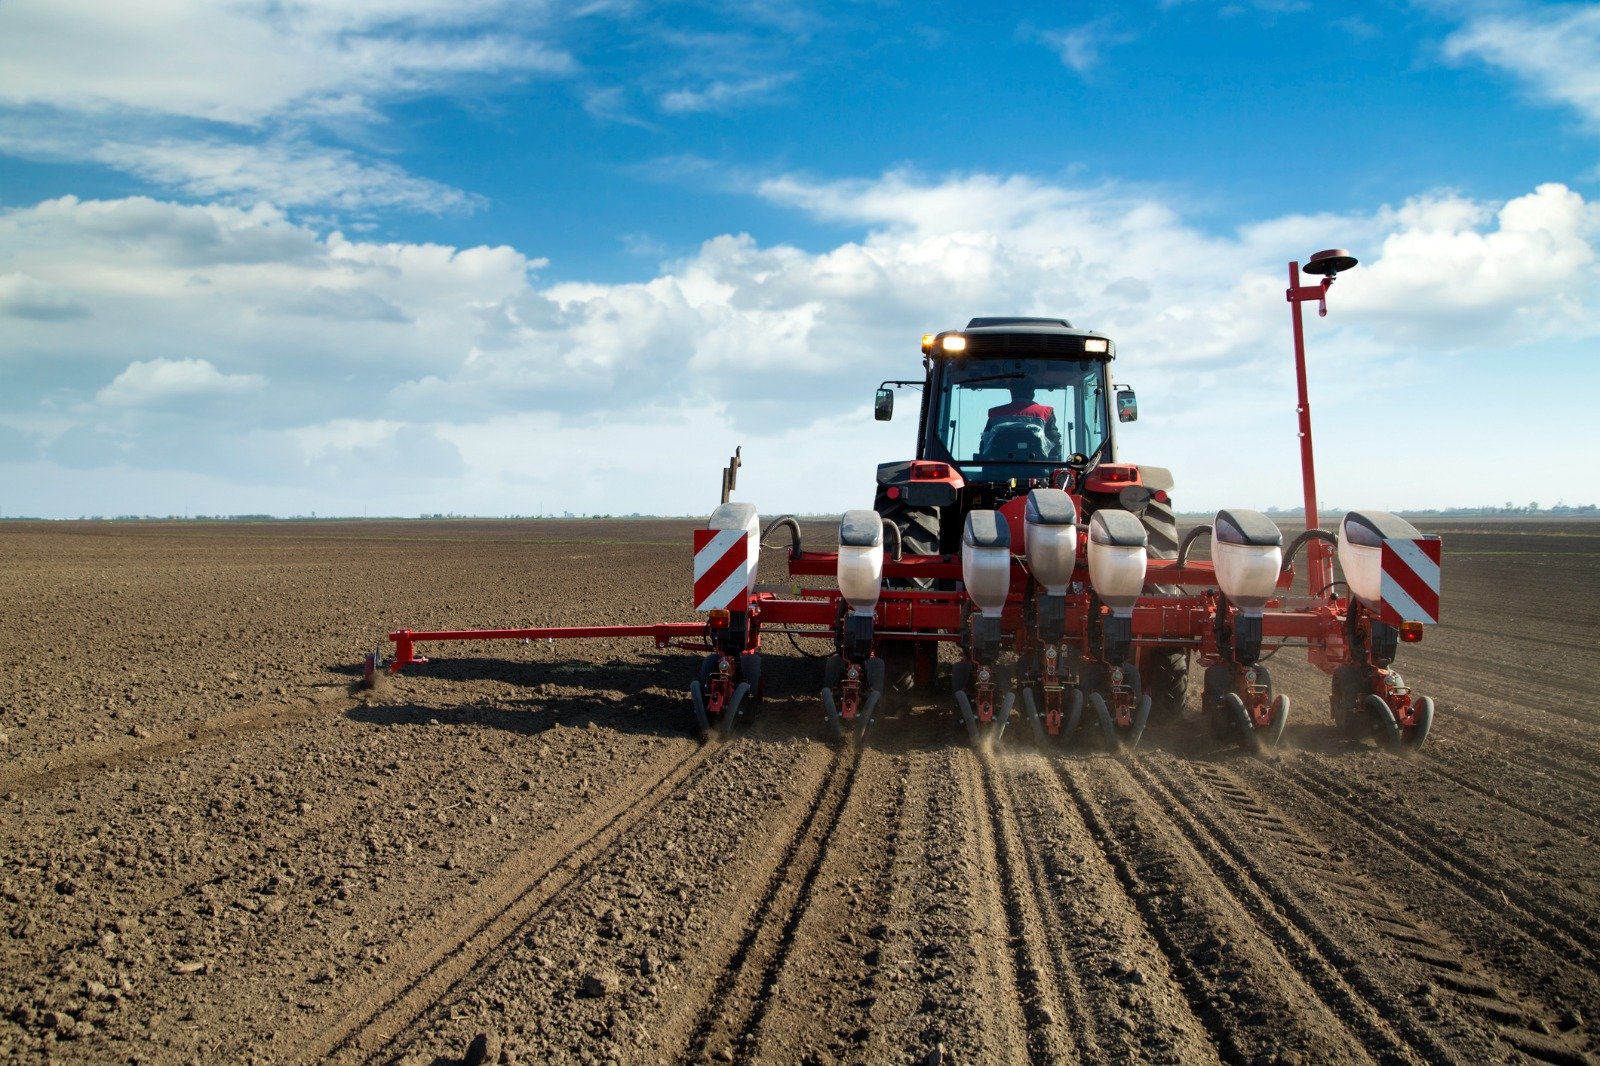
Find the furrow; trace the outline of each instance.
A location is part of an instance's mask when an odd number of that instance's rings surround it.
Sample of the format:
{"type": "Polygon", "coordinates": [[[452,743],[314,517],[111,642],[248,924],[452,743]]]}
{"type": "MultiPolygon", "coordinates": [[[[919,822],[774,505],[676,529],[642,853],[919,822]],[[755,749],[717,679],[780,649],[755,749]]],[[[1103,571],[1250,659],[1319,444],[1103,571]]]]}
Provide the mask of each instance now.
{"type": "Polygon", "coordinates": [[[988,1003],[974,1003],[997,1047],[990,1055],[1002,1055],[1010,1061],[1050,1061],[1048,1046],[1030,1038],[1031,1023],[1040,1020],[1037,1008],[1038,996],[1031,987],[1040,971],[1027,959],[1026,940],[1018,923],[1015,906],[1015,883],[1008,887],[1000,850],[1002,846],[988,809],[983,755],[964,747],[956,755],[961,803],[973,814],[973,832],[969,840],[975,869],[971,897],[979,940],[980,989],[988,1003]]]}
{"type": "MultiPolygon", "coordinates": [[[[1363,1045],[1370,1051],[1400,1058],[1414,1052],[1431,1061],[1450,1061],[1457,1057],[1402,1004],[1396,1002],[1391,990],[1365,970],[1358,951],[1336,941],[1329,924],[1313,915],[1299,892],[1272,877],[1248,848],[1162,767],[1149,763],[1129,765],[1135,777],[1147,786],[1156,802],[1168,811],[1188,839],[1222,875],[1222,881],[1246,908],[1254,912],[1287,957],[1293,960],[1301,976],[1332,1009],[1361,1036],[1363,1045]]],[[[1265,810],[1257,808],[1257,817],[1266,816],[1265,810]]]]}
{"type": "Polygon", "coordinates": [[[885,1038],[886,1018],[874,1014],[880,998],[894,978],[888,971],[904,944],[903,930],[896,929],[892,917],[897,891],[895,872],[903,862],[908,781],[896,771],[896,760],[874,747],[864,747],[849,798],[838,821],[850,831],[834,833],[823,852],[804,907],[796,912],[789,953],[762,991],[763,1006],[741,1042],[743,1055],[753,1061],[792,1061],[811,1055],[890,1057],[900,1048],[885,1038]]]}
{"type": "Polygon", "coordinates": [[[854,788],[862,760],[861,750],[837,752],[807,814],[770,871],[744,927],[745,932],[711,989],[704,1012],[691,1033],[684,1057],[696,1060],[727,1049],[740,1061],[750,1057],[755,1032],[768,1010],[771,992],[786,960],[795,947],[795,933],[814,895],[817,879],[854,788]]]}
{"type": "Polygon", "coordinates": [[[1014,793],[1008,784],[1000,784],[992,756],[981,755],[981,781],[984,804],[988,812],[990,836],[995,845],[994,866],[1000,891],[1009,904],[1005,909],[1012,948],[1014,979],[1023,998],[1022,1007],[1028,1024],[1027,1045],[1030,1058],[1036,1062],[1061,1062],[1069,1045],[1080,1060],[1090,1061],[1104,1058],[1093,1015],[1086,1008],[1060,928],[1046,917],[1053,912],[1038,899],[1038,887],[1048,882],[1034,855],[1024,854],[1029,828],[1019,825],[1014,793]],[[1058,1005],[1066,1016],[1057,1018],[1054,1007],[1058,1005]]]}
{"type": "MultiPolygon", "coordinates": [[[[1265,813],[1265,802],[1226,771],[1214,766],[1192,765],[1192,772],[1224,797],[1223,809],[1228,817],[1266,826],[1291,857],[1288,861],[1310,875],[1305,881],[1307,906],[1317,898],[1319,885],[1341,899],[1335,905],[1353,941],[1360,941],[1359,924],[1347,921],[1352,913],[1364,917],[1371,931],[1393,943],[1427,977],[1408,1005],[1393,996],[1397,976],[1389,974],[1386,983],[1368,975],[1362,958],[1377,960],[1385,955],[1379,940],[1363,946],[1354,942],[1345,953],[1355,957],[1350,971],[1376,1008],[1404,1006],[1394,1013],[1407,1022],[1417,1014],[1437,1031],[1469,1021],[1464,1015],[1478,1015],[1489,1039],[1499,1039],[1539,1058],[1554,1048],[1558,1056],[1550,1061],[1568,1061],[1585,1037],[1574,1022],[1563,1030],[1547,1007],[1523,1003],[1479,967],[1469,952],[1444,931],[1426,925],[1411,914],[1403,899],[1374,885],[1342,863],[1328,849],[1317,847],[1296,828],[1265,813]],[[1534,1035],[1537,1051],[1524,1046],[1523,1033],[1534,1035]],[[1440,999],[1439,987],[1457,994],[1440,999]]],[[[1495,1053],[1488,1048],[1472,1049],[1464,1030],[1456,1028],[1449,1049],[1455,1057],[1476,1058],[1495,1053]]]]}
{"type": "Polygon", "coordinates": [[[1105,787],[1107,760],[1083,765],[1088,781],[1079,781],[1078,766],[1056,758],[1052,764],[1057,777],[1072,796],[1092,836],[1183,989],[1189,1005],[1224,1061],[1245,1062],[1286,1051],[1316,1055],[1330,1062],[1370,1061],[1352,1040],[1330,1045],[1323,1033],[1344,1028],[1332,1015],[1309,1024],[1303,1017],[1308,1002],[1322,1003],[1294,976],[1294,966],[1274,950],[1261,948],[1257,916],[1228,897],[1227,906],[1210,888],[1218,874],[1197,854],[1171,837],[1167,816],[1136,788],[1124,788],[1104,799],[1095,792],[1105,787]]]}
{"type": "Polygon", "coordinates": [[[1217,1057],[1217,1053],[1185,999],[1184,990],[1146,928],[1134,901],[1124,892],[1110,864],[1091,846],[1092,834],[1077,807],[1043,756],[1033,753],[1009,752],[1003,766],[1015,824],[1028,867],[1025,887],[1041,912],[1045,945],[1064,996],[1068,1027],[1078,1035],[1080,1056],[1099,1061],[1195,1061],[1217,1057]]]}
{"type": "Polygon", "coordinates": [[[1311,766],[1285,762],[1281,767],[1282,775],[1310,795],[1344,812],[1350,820],[1397,852],[1411,859],[1424,855],[1431,859],[1430,870],[1455,882],[1469,897],[1482,898],[1491,893],[1499,895],[1504,903],[1503,918],[1537,940],[1548,942],[1571,954],[1574,962],[1585,963],[1600,953],[1600,938],[1580,923],[1525,892],[1516,876],[1497,876],[1464,850],[1438,842],[1444,831],[1434,827],[1429,833],[1400,827],[1393,816],[1395,810],[1407,810],[1407,825],[1424,825],[1421,813],[1390,797],[1373,797],[1370,804],[1357,797],[1347,783],[1311,766]]]}
{"type": "Polygon", "coordinates": [[[704,771],[718,749],[704,746],[677,763],[670,771],[642,790],[621,789],[611,802],[594,805],[571,827],[541,847],[509,864],[463,903],[434,923],[438,932],[422,946],[414,947],[386,981],[355,983],[330,1009],[340,1012],[331,1023],[314,1024],[287,1044],[303,1050],[303,1062],[323,1062],[332,1058],[353,1059],[375,1055],[485,957],[562,892],[636,824],[704,771]]]}

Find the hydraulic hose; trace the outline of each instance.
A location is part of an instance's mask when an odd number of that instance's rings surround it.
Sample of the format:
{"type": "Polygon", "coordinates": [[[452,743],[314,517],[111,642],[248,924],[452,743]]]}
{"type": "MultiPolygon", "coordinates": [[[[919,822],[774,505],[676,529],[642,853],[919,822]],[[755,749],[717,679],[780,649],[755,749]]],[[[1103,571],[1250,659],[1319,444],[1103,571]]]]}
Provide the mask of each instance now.
{"type": "Polygon", "coordinates": [[[1179,546],[1175,560],[1175,565],[1180,569],[1184,566],[1189,548],[1198,537],[1212,533],[1212,526],[1208,524],[1203,524],[1192,529],[1186,534],[1179,546]]]}
{"type": "Polygon", "coordinates": [[[883,518],[882,523],[885,534],[893,533],[893,559],[897,562],[902,561],[903,545],[900,527],[888,518],[883,518]]]}
{"type": "Polygon", "coordinates": [[[790,550],[790,557],[797,559],[802,555],[802,536],[800,527],[796,518],[790,514],[779,518],[770,523],[761,536],[761,545],[767,547],[775,547],[766,543],[767,539],[774,530],[784,526],[790,531],[792,543],[790,550]]]}
{"type": "Polygon", "coordinates": [[[1283,558],[1282,571],[1287,571],[1291,566],[1295,555],[1304,544],[1316,539],[1330,544],[1337,544],[1337,539],[1335,535],[1319,528],[1312,528],[1304,531],[1293,539],[1284,553],[1283,558]]]}

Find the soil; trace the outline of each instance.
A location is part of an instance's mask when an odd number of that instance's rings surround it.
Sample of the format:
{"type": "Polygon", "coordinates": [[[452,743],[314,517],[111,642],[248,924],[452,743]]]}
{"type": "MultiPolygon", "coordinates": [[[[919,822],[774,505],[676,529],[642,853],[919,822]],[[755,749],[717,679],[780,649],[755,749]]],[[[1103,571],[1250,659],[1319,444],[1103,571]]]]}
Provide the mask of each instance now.
{"type": "Polygon", "coordinates": [[[726,742],[698,742],[686,693],[697,659],[635,639],[419,647],[435,657],[372,693],[352,692],[362,657],[388,630],[688,620],[689,522],[0,523],[0,1058],[17,1061],[274,1062],[1381,1062],[1594,1061],[1600,998],[1600,722],[1600,523],[1445,523],[1445,621],[1397,664],[1438,705],[1432,739],[1410,758],[1341,738],[1329,721],[1326,678],[1288,650],[1270,663],[1294,710],[1282,750],[1259,757],[1214,742],[1194,716],[1151,728],[1137,755],[1031,744],[1017,727],[998,751],[970,750],[944,699],[890,709],[865,745],[821,740],[820,666],[771,638],[760,710],[726,742]]]}

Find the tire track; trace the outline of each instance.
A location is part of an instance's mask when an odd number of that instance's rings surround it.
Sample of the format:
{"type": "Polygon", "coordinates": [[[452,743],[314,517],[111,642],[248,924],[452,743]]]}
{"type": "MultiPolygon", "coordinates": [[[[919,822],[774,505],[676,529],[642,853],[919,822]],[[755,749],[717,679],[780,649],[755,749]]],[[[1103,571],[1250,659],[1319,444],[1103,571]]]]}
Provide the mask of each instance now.
{"type": "Polygon", "coordinates": [[[755,1036],[771,1005],[771,993],[796,944],[796,931],[814,897],[818,876],[854,790],[862,761],[861,748],[837,750],[804,818],[768,873],[753,909],[743,923],[744,932],[732,954],[713,983],[705,1007],[692,1028],[684,1054],[673,1057],[699,1061],[714,1051],[729,1049],[737,1061],[746,1061],[754,1052],[755,1036]]]}
{"type": "Polygon", "coordinates": [[[1481,899],[1496,893],[1505,902],[1501,917],[1537,941],[1550,942],[1565,950],[1577,964],[1592,966],[1600,948],[1600,937],[1571,917],[1525,892],[1517,878],[1496,874],[1465,849],[1448,847],[1437,839],[1446,833],[1435,825],[1428,833],[1410,831],[1394,824],[1393,811],[1406,810],[1416,824],[1424,824],[1411,807],[1393,796],[1372,804],[1360,800],[1347,783],[1319,769],[1297,764],[1284,762],[1278,766],[1281,778],[1324,806],[1331,806],[1342,812],[1350,822],[1408,860],[1423,855],[1431,859],[1430,873],[1453,882],[1468,898],[1481,899]]]}
{"type": "Polygon", "coordinates": [[[350,710],[341,698],[337,705],[332,701],[300,706],[275,702],[212,715],[187,727],[161,729],[147,739],[130,741],[92,741],[81,745],[81,749],[23,760],[0,770],[0,793],[16,791],[25,795],[68,785],[94,775],[132,767],[153,760],[189,754],[200,748],[289,727],[350,710]]]}
{"type": "Polygon", "coordinates": [[[1414,1053],[1430,1061],[1452,1061],[1457,1055],[1411,1012],[1396,1002],[1392,989],[1366,971],[1358,951],[1338,942],[1327,923],[1312,914],[1300,895],[1271,876],[1246,846],[1184,788],[1167,768],[1152,764],[1129,763],[1133,776],[1147,787],[1152,798],[1173,817],[1173,821],[1219,875],[1219,880],[1259,921],[1319,997],[1361,1037],[1364,1048],[1385,1058],[1405,1058],[1414,1053]]]}
{"type": "Polygon", "coordinates": [[[1440,988],[1450,991],[1462,1012],[1476,1015],[1496,1038],[1530,1056],[1553,1063],[1586,1063],[1590,1059],[1581,1051],[1584,1035],[1574,1017],[1565,1025],[1545,1006],[1522,1002],[1474,961],[1470,953],[1449,935],[1414,918],[1404,901],[1384,892],[1305,837],[1300,831],[1269,811],[1266,801],[1230,774],[1214,766],[1195,764],[1192,771],[1214,788],[1230,815],[1264,827],[1293,857],[1290,861],[1311,875],[1311,882],[1322,888],[1324,895],[1339,897],[1334,905],[1347,914],[1353,911],[1364,917],[1374,935],[1387,940],[1432,978],[1415,998],[1419,1012],[1437,1013],[1440,988]]]}
{"type": "Polygon", "coordinates": [[[1259,936],[1264,916],[1259,898],[1239,897],[1232,889],[1239,876],[1233,865],[1196,849],[1180,828],[1169,821],[1175,813],[1146,796],[1125,766],[1105,774],[1109,761],[1098,762],[1101,789],[1112,776],[1124,779],[1114,799],[1100,799],[1059,757],[1051,763],[1061,783],[1074,798],[1092,834],[1182,986],[1194,1014],[1205,1027],[1223,1061],[1248,1063],[1261,1055],[1274,1056],[1287,1049],[1328,1061],[1371,1061],[1357,1035],[1324,1000],[1324,992],[1309,985],[1300,972],[1297,959],[1287,957],[1273,936],[1264,947],[1259,936]],[[1231,890],[1221,896],[1204,890],[1218,880],[1231,890]],[[1161,838],[1164,825],[1182,841],[1161,838]],[[1198,899],[1179,889],[1176,885],[1192,885],[1198,899]]]}
{"type": "Polygon", "coordinates": [[[397,963],[398,972],[379,981],[365,982],[346,991],[329,1009],[338,1012],[332,1023],[318,1019],[291,1036],[284,1044],[299,1050],[305,1063],[367,1057],[377,1054],[485,958],[583,876],[639,822],[694,782],[714,759],[718,746],[698,747],[643,790],[619,790],[618,798],[589,812],[589,816],[500,871],[463,904],[435,921],[439,933],[397,963]]]}
{"type": "Polygon", "coordinates": [[[918,1005],[909,1001],[906,986],[894,978],[912,966],[911,931],[919,926],[914,891],[928,874],[918,844],[917,831],[928,832],[928,783],[922,759],[902,749],[891,765],[897,777],[891,829],[878,898],[881,902],[882,921],[868,932],[878,943],[863,960],[868,968],[861,985],[869,990],[870,1002],[865,1004],[865,1027],[870,1032],[861,1052],[868,1060],[888,1058],[897,1050],[913,1049],[924,1054],[938,1047],[938,1036],[924,1030],[908,1031],[918,1005]]]}
{"type": "Polygon", "coordinates": [[[1578,838],[1589,836],[1594,827],[1582,825],[1577,821],[1534,805],[1517,800],[1496,789],[1485,787],[1473,775],[1458,772],[1446,765],[1443,758],[1435,757],[1415,761],[1412,766],[1448,782],[1455,787],[1482,797],[1493,803],[1541,822],[1550,827],[1578,838]]]}
{"type": "Polygon", "coordinates": [[[897,761],[874,746],[863,746],[855,780],[839,821],[851,831],[835,833],[825,848],[811,896],[799,915],[792,937],[794,946],[765,992],[766,1008],[735,1050],[736,1057],[753,1061],[792,1061],[826,1051],[837,1057],[889,1058],[904,1048],[884,1036],[886,1019],[876,1007],[893,980],[889,970],[905,944],[892,919],[898,889],[895,873],[904,861],[909,780],[897,770],[897,761]]]}

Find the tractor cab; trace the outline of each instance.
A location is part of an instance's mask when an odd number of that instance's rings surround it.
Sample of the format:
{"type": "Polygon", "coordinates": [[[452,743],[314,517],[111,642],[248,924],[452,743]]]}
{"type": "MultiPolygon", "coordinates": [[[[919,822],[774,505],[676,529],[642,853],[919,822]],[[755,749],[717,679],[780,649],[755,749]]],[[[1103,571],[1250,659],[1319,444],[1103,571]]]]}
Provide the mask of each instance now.
{"type": "MultiPolygon", "coordinates": [[[[889,382],[924,385],[917,458],[951,465],[967,484],[1045,484],[1055,470],[1113,461],[1112,407],[1124,421],[1132,415],[1132,391],[1113,393],[1107,368],[1115,349],[1109,338],[1074,328],[1063,319],[976,318],[964,329],[923,337],[925,383],[889,382]]],[[[881,390],[877,413],[881,420],[892,410],[892,394],[885,400],[886,390],[881,390]]]]}

